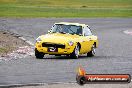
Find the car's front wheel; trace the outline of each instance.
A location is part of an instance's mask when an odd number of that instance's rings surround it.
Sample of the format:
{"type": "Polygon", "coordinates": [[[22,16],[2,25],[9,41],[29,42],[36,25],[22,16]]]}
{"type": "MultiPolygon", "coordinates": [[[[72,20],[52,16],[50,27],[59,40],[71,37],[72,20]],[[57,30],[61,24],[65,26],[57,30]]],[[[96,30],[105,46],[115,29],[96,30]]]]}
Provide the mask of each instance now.
{"type": "Polygon", "coordinates": [[[37,59],[43,59],[44,55],[44,53],[40,52],[35,48],[35,55],[37,59]]]}
{"type": "Polygon", "coordinates": [[[76,45],[74,50],[70,55],[71,58],[76,59],[78,58],[80,51],[79,52],[79,47],[80,46],[76,45]]]}
{"type": "Polygon", "coordinates": [[[87,53],[88,58],[90,55],[90,57],[95,56],[96,52],[96,49],[95,44],[91,47],[91,51],[87,53]]]}

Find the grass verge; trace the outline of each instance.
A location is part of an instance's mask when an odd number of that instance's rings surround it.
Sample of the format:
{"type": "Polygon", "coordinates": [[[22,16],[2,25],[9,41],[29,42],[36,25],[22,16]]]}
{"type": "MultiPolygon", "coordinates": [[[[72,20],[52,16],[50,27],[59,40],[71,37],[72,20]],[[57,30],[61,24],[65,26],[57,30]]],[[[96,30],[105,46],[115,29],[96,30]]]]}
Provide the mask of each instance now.
{"type": "Polygon", "coordinates": [[[49,0],[51,1],[43,0],[0,0],[0,17],[132,17],[132,0],[71,0],[49,0]]]}

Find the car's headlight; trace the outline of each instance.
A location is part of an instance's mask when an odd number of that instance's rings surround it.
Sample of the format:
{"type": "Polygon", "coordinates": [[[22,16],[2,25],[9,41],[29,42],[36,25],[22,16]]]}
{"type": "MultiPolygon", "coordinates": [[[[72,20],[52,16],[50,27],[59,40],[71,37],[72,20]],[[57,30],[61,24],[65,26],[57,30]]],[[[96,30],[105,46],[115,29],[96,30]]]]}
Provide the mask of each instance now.
{"type": "Polygon", "coordinates": [[[42,41],[41,38],[38,37],[36,40],[36,42],[38,42],[42,41]]]}
{"type": "Polygon", "coordinates": [[[73,41],[69,41],[68,43],[71,47],[72,45],[73,47],[74,43],[73,41]]]}

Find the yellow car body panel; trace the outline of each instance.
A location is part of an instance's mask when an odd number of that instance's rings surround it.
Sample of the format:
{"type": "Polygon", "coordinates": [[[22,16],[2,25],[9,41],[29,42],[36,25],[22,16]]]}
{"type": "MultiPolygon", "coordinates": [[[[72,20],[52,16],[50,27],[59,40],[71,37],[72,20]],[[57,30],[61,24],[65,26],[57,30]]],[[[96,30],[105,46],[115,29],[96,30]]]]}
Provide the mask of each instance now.
{"type": "MultiPolygon", "coordinates": [[[[42,40],[38,42],[38,40],[35,44],[35,48],[40,52],[42,52],[46,54],[50,54],[54,55],[58,54],[63,55],[71,54],[74,50],[75,46],[78,44],[80,44],[80,50],[79,54],[83,54],[87,53],[91,51],[91,48],[93,44],[96,44],[96,47],[98,47],[98,40],[97,36],[92,35],[88,36],[79,35],[75,34],[74,35],[66,33],[67,34],[55,33],[47,33],[49,34],[39,36],[39,38],[42,40]],[[57,52],[49,52],[48,49],[50,47],[45,47],[41,46],[43,45],[43,43],[55,44],[65,46],[65,48],[58,48],[57,52]],[[68,43],[71,41],[75,43],[71,46],[68,43]]],[[[84,26],[88,26],[84,24],[74,23],[60,22],[62,23],[54,23],[57,24],[74,25],[78,25],[83,27],[84,26]]]]}
{"type": "Polygon", "coordinates": [[[70,41],[72,39],[79,38],[79,36],[78,35],[74,35],[66,34],[66,35],[58,33],[53,33],[55,34],[48,34],[40,36],[40,38],[44,41],[38,42],[36,42],[36,45],[35,45],[39,52],[41,52],[49,54],[68,54],[72,53],[76,44],[72,45],[74,46],[70,46],[68,45],[68,41],[70,41]],[[58,48],[58,52],[48,52],[47,53],[48,49],[47,47],[42,47],[42,45],[43,42],[52,43],[57,44],[61,44],[66,45],[65,49],[58,48]],[[41,46],[41,47],[37,47],[40,46],[41,46]]]}

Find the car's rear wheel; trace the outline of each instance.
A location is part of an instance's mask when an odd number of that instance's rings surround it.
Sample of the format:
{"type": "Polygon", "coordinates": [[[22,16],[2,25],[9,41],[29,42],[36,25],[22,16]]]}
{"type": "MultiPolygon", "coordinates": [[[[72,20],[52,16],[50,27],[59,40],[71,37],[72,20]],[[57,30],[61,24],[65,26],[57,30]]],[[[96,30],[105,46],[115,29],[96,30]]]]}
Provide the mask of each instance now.
{"type": "Polygon", "coordinates": [[[79,52],[79,47],[80,46],[76,45],[74,50],[70,55],[71,58],[76,59],[78,58],[80,51],[79,52]]]}
{"type": "Polygon", "coordinates": [[[96,52],[96,48],[94,43],[92,47],[91,46],[91,51],[87,53],[87,56],[90,57],[95,56],[96,52]]]}
{"type": "Polygon", "coordinates": [[[44,55],[44,53],[40,52],[35,48],[35,55],[37,59],[43,59],[44,55]]]}

